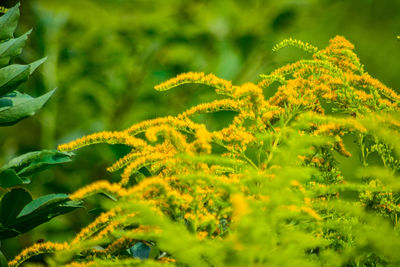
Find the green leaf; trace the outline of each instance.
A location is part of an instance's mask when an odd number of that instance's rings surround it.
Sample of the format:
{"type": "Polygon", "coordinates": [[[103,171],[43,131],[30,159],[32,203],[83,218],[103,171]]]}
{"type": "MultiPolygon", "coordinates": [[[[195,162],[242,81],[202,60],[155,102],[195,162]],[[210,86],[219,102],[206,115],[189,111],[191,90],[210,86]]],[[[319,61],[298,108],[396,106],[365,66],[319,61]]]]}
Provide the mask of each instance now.
{"type": "Polygon", "coordinates": [[[18,214],[17,218],[27,215],[44,206],[47,205],[52,202],[57,201],[64,200],[68,198],[67,194],[60,193],[62,194],[51,194],[40,197],[32,201],[24,207],[22,211],[18,214]]]}
{"type": "Polygon", "coordinates": [[[9,39],[9,38],[13,38],[13,34],[16,28],[18,23],[18,19],[20,14],[19,9],[20,4],[18,2],[16,5],[7,11],[4,15],[0,17],[0,40],[9,39]]]}
{"type": "Polygon", "coordinates": [[[29,64],[30,66],[30,74],[32,74],[36,69],[38,67],[42,64],[47,60],[47,57],[43,57],[45,58],[40,59],[29,64]]]}
{"type": "Polygon", "coordinates": [[[12,169],[16,172],[19,177],[25,177],[48,168],[53,165],[67,162],[71,161],[71,158],[74,154],[70,152],[63,152],[56,150],[42,150],[40,151],[30,152],[17,157],[13,159],[3,166],[0,171],[3,171],[8,169],[12,169]]]}
{"type": "Polygon", "coordinates": [[[21,188],[16,188],[5,194],[1,200],[0,207],[0,221],[2,225],[7,227],[15,222],[18,215],[21,211],[32,199],[29,193],[25,190],[21,188]]]}
{"type": "Polygon", "coordinates": [[[32,30],[29,30],[29,31],[17,38],[13,38],[0,44],[0,66],[3,66],[8,64],[11,57],[15,57],[21,53],[29,34],[30,34],[32,30]]]}
{"type": "Polygon", "coordinates": [[[11,125],[25,118],[33,115],[40,109],[41,109],[44,105],[54,93],[56,89],[55,89],[43,95],[36,98],[34,98],[26,94],[21,93],[17,91],[7,95],[0,99],[0,126],[11,125]]]}
{"type": "Polygon", "coordinates": [[[50,195],[43,196],[24,205],[25,207],[19,210],[19,213],[16,219],[12,221],[12,224],[0,226],[0,240],[10,238],[26,232],[50,220],[55,217],[72,211],[77,208],[81,208],[82,201],[71,201],[66,194],[52,194],[50,195]]]}
{"type": "Polygon", "coordinates": [[[21,84],[27,80],[30,73],[30,65],[23,65],[13,64],[0,69],[0,96],[8,93],[14,90],[21,84]]]}
{"type": "Polygon", "coordinates": [[[1,172],[0,173],[0,187],[6,188],[15,186],[30,182],[29,179],[19,177],[13,169],[7,169],[1,172]]]}
{"type": "Polygon", "coordinates": [[[8,267],[8,264],[7,260],[2,252],[0,250],[0,267],[8,267]]]}

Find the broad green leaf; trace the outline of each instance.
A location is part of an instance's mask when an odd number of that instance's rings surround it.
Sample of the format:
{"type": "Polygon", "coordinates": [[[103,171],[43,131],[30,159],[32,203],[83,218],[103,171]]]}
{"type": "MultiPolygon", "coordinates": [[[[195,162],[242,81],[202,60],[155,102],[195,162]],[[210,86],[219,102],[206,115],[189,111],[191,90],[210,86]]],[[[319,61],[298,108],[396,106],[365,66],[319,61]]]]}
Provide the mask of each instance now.
{"type": "Polygon", "coordinates": [[[0,69],[0,96],[8,93],[16,89],[21,84],[27,80],[30,73],[30,65],[23,65],[13,64],[0,69]]]}
{"type": "Polygon", "coordinates": [[[13,38],[0,44],[0,66],[3,66],[8,64],[11,57],[15,57],[21,53],[29,34],[30,34],[32,30],[29,30],[29,31],[17,38],[13,38]]]}
{"type": "Polygon", "coordinates": [[[71,157],[75,154],[68,152],[61,152],[57,150],[42,150],[40,151],[30,152],[17,157],[13,159],[3,166],[0,170],[1,171],[8,169],[12,169],[16,172],[19,177],[25,177],[50,167],[53,165],[71,161],[71,157]]]}
{"type": "Polygon", "coordinates": [[[2,197],[0,205],[0,221],[2,225],[7,227],[15,222],[18,215],[21,211],[32,199],[29,193],[25,189],[20,188],[13,189],[2,197]]]}
{"type": "Polygon", "coordinates": [[[7,169],[1,172],[0,173],[0,187],[6,188],[14,186],[19,185],[26,183],[29,183],[29,179],[19,177],[13,169],[7,169]]]}
{"type": "Polygon", "coordinates": [[[16,91],[0,99],[0,126],[11,125],[25,118],[33,115],[40,109],[44,106],[44,105],[54,93],[55,89],[43,95],[36,98],[34,98],[26,94],[20,93],[16,91]]]}
{"type": "Polygon", "coordinates": [[[9,38],[13,38],[13,34],[16,28],[18,23],[18,19],[20,14],[19,9],[20,4],[18,2],[16,5],[7,11],[4,15],[0,17],[0,40],[9,39],[9,38]]]}
{"type": "Polygon", "coordinates": [[[25,206],[22,211],[18,214],[17,218],[27,215],[44,206],[52,202],[57,201],[68,199],[68,195],[66,194],[50,194],[38,198],[32,201],[25,206]]]}

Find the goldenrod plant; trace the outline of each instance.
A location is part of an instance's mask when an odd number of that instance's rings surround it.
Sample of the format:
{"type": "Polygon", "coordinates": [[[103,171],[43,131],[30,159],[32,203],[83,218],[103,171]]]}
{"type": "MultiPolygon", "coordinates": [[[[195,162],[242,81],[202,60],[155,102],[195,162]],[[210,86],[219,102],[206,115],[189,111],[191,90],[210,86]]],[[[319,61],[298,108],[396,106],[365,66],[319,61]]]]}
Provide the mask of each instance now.
{"type": "MultiPolygon", "coordinates": [[[[69,161],[73,153],[61,152],[53,149],[30,152],[14,158],[0,168],[0,240],[12,238],[30,230],[58,215],[66,213],[80,207],[80,202],[70,201],[67,194],[51,194],[42,196],[33,200],[31,194],[26,190],[17,186],[30,183],[29,176],[53,165],[69,161]]],[[[39,60],[29,64],[14,64],[12,60],[20,54],[31,30],[20,36],[15,38],[14,33],[18,23],[19,14],[19,3],[10,9],[4,8],[0,9],[5,14],[0,17],[0,126],[10,126],[34,114],[41,109],[53,94],[54,90],[35,98],[27,94],[18,91],[37,67],[44,62],[45,58],[39,60]]],[[[3,255],[0,251],[0,263],[5,260],[3,255]]]]}
{"type": "Polygon", "coordinates": [[[294,39],[285,40],[274,47],[275,52],[287,46],[295,46],[310,53],[310,57],[281,67],[268,74],[261,75],[261,82],[237,85],[211,74],[190,72],[181,74],[155,87],[158,91],[169,90],[182,84],[200,83],[214,88],[217,96],[214,101],[197,105],[177,115],[157,118],[141,122],[121,131],[108,131],[92,134],[59,146],[58,151],[67,152],[100,143],[124,145],[131,150],[106,170],[113,172],[120,171],[119,183],[101,179],[69,194],[70,201],[81,201],[95,194],[104,193],[114,200],[103,203],[104,212],[69,240],[61,243],[47,241],[27,248],[9,262],[9,266],[17,266],[35,255],[52,253],[46,260],[49,266],[264,266],[395,266],[400,264],[399,211],[400,96],[366,72],[354,51],[354,46],[342,36],[335,36],[324,50],[294,39]],[[212,131],[198,117],[217,112],[231,112],[235,114],[229,125],[212,131]],[[266,100],[264,93],[273,89],[276,83],[278,88],[273,96],[266,100]]]}

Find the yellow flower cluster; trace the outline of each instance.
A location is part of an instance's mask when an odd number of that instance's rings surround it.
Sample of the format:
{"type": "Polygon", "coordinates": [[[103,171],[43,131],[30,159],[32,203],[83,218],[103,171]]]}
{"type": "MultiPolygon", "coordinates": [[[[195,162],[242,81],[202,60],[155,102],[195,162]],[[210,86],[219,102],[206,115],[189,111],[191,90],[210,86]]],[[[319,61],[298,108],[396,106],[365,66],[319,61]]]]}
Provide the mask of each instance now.
{"type": "MultiPolygon", "coordinates": [[[[313,53],[313,59],[299,61],[282,67],[267,75],[262,75],[259,84],[249,83],[237,85],[211,74],[189,72],[181,74],[154,87],[161,92],[185,83],[198,83],[213,86],[224,98],[195,106],[177,115],[153,119],[138,123],[123,131],[94,133],[58,147],[63,152],[98,143],[123,144],[132,149],[106,170],[112,172],[121,170],[121,180],[117,183],[98,181],[79,189],[70,195],[70,199],[79,200],[101,191],[116,197],[115,207],[103,213],[76,235],[69,246],[49,243],[34,246],[24,251],[10,263],[16,265],[36,253],[66,249],[79,249],[79,244],[88,240],[102,242],[108,246],[103,251],[90,249],[92,256],[112,254],[131,246],[140,238],[152,240],[155,230],[163,234],[165,221],[171,220],[185,226],[197,241],[222,238],[230,231],[232,240],[237,237],[235,231],[245,219],[259,212],[292,211],[310,216],[313,223],[322,221],[324,216],[320,206],[314,206],[317,200],[327,199],[326,195],[317,196],[309,194],[309,188],[317,187],[313,181],[307,185],[290,174],[281,174],[286,171],[275,158],[283,159],[293,151],[285,151],[286,146],[293,145],[287,139],[293,135],[299,138],[296,142],[309,142],[307,138],[320,138],[321,144],[313,144],[309,150],[294,155],[296,165],[333,170],[331,155],[333,149],[346,156],[352,156],[347,150],[342,139],[346,133],[354,132],[360,135],[368,135],[363,116],[370,111],[389,111],[399,109],[400,97],[395,92],[364,72],[358,58],[353,52],[354,46],[343,37],[337,36],[331,40],[327,48],[319,50],[313,45],[289,38],[275,46],[275,50],[291,45],[313,53]],[[234,111],[235,116],[227,127],[214,131],[209,130],[206,125],[194,121],[194,115],[212,113],[220,111],[234,111]],[[275,192],[265,190],[267,183],[284,183],[278,180],[286,175],[290,176],[285,186],[298,197],[297,201],[289,200],[273,207],[266,203],[274,203],[275,192]],[[263,91],[276,81],[280,84],[275,95],[266,100],[263,91]],[[324,115],[336,111],[346,114],[340,117],[324,115]],[[150,207],[151,212],[137,208],[141,205],[150,207]],[[153,220],[150,224],[145,216],[150,216],[153,220]],[[147,170],[145,179],[142,171],[147,170]]],[[[385,116],[376,116],[377,120],[391,127],[400,127],[397,119],[385,116]]],[[[84,266],[97,263],[88,261],[83,263],[73,262],[70,266],[84,266]]],[[[340,173],[332,173],[331,182],[339,181],[340,173]]],[[[328,185],[318,184],[320,190],[325,190],[328,185]]],[[[396,209],[385,203],[383,209],[396,209]]],[[[238,247],[243,245],[237,239],[238,247]]]]}

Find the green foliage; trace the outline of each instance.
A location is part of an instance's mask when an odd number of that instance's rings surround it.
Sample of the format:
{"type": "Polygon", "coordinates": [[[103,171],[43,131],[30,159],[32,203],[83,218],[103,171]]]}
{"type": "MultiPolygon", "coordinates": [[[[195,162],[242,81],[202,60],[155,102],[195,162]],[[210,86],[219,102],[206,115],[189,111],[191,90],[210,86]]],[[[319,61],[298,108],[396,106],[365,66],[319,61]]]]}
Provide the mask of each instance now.
{"type": "MultiPolygon", "coordinates": [[[[1,194],[0,211],[0,241],[26,232],[50,220],[54,217],[71,211],[81,206],[79,201],[70,201],[67,195],[53,194],[43,196],[33,200],[29,192],[21,188],[7,189],[15,186],[30,183],[28,176],[57,164],[70,161],[72,154],[60,152],[56,150],[43,150],[24,154],[13,159],[0,168],[0,186],[7,192],[1,194]]],[[[17,90],[46,59],[44,58],[25,65],[11,63],[14,58],[20,54],[31,30],[14,39],[14,33],[18,24],[19,12],[19,3],[0,17],[0,97],[0,126],[12,125],[23,119],[33,115],[46,103],[53,94],[55,90],[35,98],[27,94],[21,93],[17,90]]]]}
{"type": "Polygon", "coordinates": [[[37,98],[34,98],[26,94],[15,91],[24,83],[37,67],[41,65],[45,60],[45,58],[26,65],[14,64],[9,64],[14,57],[20,54],[31,30],[17,38],[14,38],[14,32],[17,26],[19,15],[19,3],[16,6],[10,9],[7,13],[0,17],[0,68],[0,92],[0,96],[4,96],[0,100],[0,126],[11,125],[27,117],[34,115],[48,100],[54,91],[48,93],[37,98]]]}

